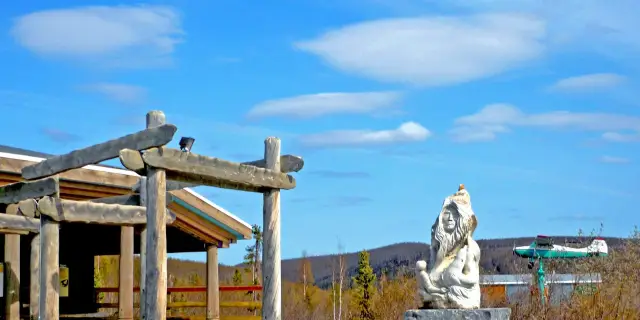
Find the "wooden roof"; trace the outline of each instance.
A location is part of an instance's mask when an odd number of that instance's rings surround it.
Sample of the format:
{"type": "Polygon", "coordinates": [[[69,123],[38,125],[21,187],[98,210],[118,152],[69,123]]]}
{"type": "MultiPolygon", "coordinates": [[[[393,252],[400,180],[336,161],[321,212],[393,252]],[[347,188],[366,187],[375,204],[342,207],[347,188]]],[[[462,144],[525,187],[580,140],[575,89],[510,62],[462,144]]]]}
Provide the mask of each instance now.
{"type": "MultiPolygon", "coordinates": [[[[251,239],[251,229],[250,225],[191,189],[186,188],[181,190],[171,191],[172,197],[167,199],[167,207],[176,214],[176,220],[172,225],[183,231],[208,244],[216,244],[220,247],[227,247],[238,240],[251,239]]],[[[139,180],[139,175],[132,171],[104,165],[90,165],[60,174],[61,198],[75,200],[87,200],[129,194],[133,193],[132,188],[139,180]]],[[[21,170],[25,166],[42,161],[50,155],[10,147],[0,146],[0,185],[22,181],[21,170]]]]}

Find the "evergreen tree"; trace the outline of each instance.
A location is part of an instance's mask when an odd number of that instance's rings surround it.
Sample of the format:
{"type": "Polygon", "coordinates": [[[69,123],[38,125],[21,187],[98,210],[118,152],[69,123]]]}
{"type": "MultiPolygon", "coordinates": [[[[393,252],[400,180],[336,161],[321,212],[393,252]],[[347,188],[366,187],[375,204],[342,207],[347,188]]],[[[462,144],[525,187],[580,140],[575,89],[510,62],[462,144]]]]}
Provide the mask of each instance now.
{"type": "MultiPolygon", "coordinates": [[[[245,270],[252,273],[252,284],[256,285],[260,284],[259,280],[261,272],[260,265],[261,267],[261,255],[263,239],[262,238],[262,233],[261,229],[259,225],[252,225],[252,233],[254,240],[254,244],[250,246],[246,247],[246,253],[244,257],[244,263],[249,267],[245,270]]],[[[250,291],[247,293],[252,295],[252,300],[256,302],[259,298],[257,291],[250,291]]],[[[250,308],[256,315],[256,308],[250,308]]]]}
{"type": "Polygon", "coordinates": [[[363,251],[359,253],[359,257],[357,273],[355,277],[353,277],[354,287],[352,301],[357,314],[359,314],[358,320],[373,320],[374,316],[372,308],[372,301],[375,291],[375,285],[376,277],[369,262],[369,253],[363,250],[363,251]]]}
{"type": "Polygon", "coordinates": [[[235,286],[241,286],[243,281],[242,274],[239,269],[235,269],[233,279],[232,279],[234,287],[235,286]]]}
{"type": "Polygon", "coordinates": [[[313,308],[312,298],[314,291],[314,283],[315,283],[310,260],[309,260],[305,250],[303,252],[303,256],[301,260],[300,273],[300,280],[302,284],[304,302],[308,310],[312,310],[313,308]]]}

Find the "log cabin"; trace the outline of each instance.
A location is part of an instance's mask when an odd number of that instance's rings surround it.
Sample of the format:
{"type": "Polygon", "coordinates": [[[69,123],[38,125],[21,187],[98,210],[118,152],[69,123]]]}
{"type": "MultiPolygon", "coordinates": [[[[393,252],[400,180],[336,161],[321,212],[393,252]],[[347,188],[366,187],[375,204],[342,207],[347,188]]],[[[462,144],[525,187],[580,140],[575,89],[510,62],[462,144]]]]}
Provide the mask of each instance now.
{"type": "MultiPolygon", "coordinates": [[[[167,227],[167,253],[202,252],[207,251],[208,272],[217,275],[217,248],[226,248],[240,240],[251,240],[251,226],[247,223],[189,188],[168,191],[167,209],[175,215],[175,221],[167,227]]],[[[95,313],[99,309],[95,300],[94,275],[94,257],[104,255],[119,255],[121,251],[127,249],[121,247],[121,227],[92,224],[73,223],[60,226],[60,265],[65,265],[69,273],[68,283],[70,288],[67,295],[60,298],[60,315],[66,315],[95,313]]],[[[60,195],[62,199],[94,201],[101,199],[134,194],[134,186],[140,181],[140,176],[133,171],[105,165],[89,165],[82,168],[68,171],[60,174],[60,195]]],[[[5,146],[0,146],[0,186],[21,181],[21,171],[23,167],[42,161],[51,155],[5,146]]],[[[5,267],[5,279],[13,279],[19,283],[19,299],[20,313],[28,318],[34,299],[30,294],[31,285],[30,276],[30,256],[31,238],[35,235],[23,235],[20,242],[19,267],[12,272],[5,267]]],[[[136,226],[134,232],[133,250],[135,254],[140,254],[140,236],[143,226],[136,226]]],[[[132,308],[133,302],[120,306],[120,318],[129,318],[133,310],[121,310],[132,308]]],[[[9,315],[5,308],[8,303],[2,303],[3,314],[5,319],[17,319],[15,315],[9,315]]],[[[217,279],[209,279],[207,284],[217,288],[217,279]]],[[[3,242],[0,249],[6,258],[4,237],[0,237],[3,242]]],[[[215,312],[220,312],[217,305],[215,312]]],[[[7,285],[5,280],[5,293],[7,285]]]]}

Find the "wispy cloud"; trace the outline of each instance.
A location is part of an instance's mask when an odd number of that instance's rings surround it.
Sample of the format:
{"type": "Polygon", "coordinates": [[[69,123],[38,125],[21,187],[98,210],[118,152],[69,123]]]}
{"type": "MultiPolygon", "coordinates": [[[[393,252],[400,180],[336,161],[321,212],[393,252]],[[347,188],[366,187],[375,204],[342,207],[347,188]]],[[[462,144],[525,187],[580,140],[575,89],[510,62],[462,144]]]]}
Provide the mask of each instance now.
{"type": "Polygon", "coordinates": [[[317,55],[330,65],[340,70],[383,81],[407,83],[424,86],[446,85],[460,83],[492,76],[517,67],[542,55],[545,49],[542,43],[545,33],[545,23],[530,15],[508,14],[480,14],[467,16],[443,16],[376,20],[350,25],[330,31],[316,38],[295,43],[295,48],[317,55]]]}
{"type": "Polygon", "coordinates": [[[300,136],[299,140],[304,146],[325,148],[332,147],[343,147],[366,146],[382,145],[401,142],[411,142],[424,141],[432,135],[430,131],[419,124],[415,122],[405,122],[396,129],[386,130],[338,130],[321,133],[300,136]]]}
{"type": "Polygon", "coordinates": [[[356,93],[338,92],[331,93],[319,93],[265,101],[256,105],[248,112],[248,116],[253,118],[264,117],[280,116],[300,118],[310,118],[334,114],[366,114],[398,107],[398,103],[402,95],[398,92],[360,92],[356,93]]]}
{"type": "Polygon", "coordinates": [[[354,171],[345,171],[323,170],[315,170],[308,173],[312,175],[324,178],[345,179],[364,179],[372,177],[368,172],[354,171]]]}
{"type": "Polygon", "coordinates": [[[327,205],[328,206],[346,207],[353,206],[358,206],[373,202],[373,198],[362,196],[339,196],[332,199],[327,205]]]}
{"type": "Polygon", "coordinates": [[[455,141],[462,142],[470,142],[489,141],[495,139],[498,134],[509,132],[512,127],[531,127],[561,129],[576,129],[586,131],[596,131],[604,132],[603,138],[611,140],[615,137],[620,138],[624,136],[617,132],[624,131],[640,132],[640,118],[632,116],[618,114],[558,111],[534,114],[526,114],[514,106],[507,104],[493,104],[485,107],[476,113],[455,119],[453,128],[450,133],[455,141]]]}
{"type": "Polygon", "coordinates": [[[42,128],[41,133],[51,140],[58,143],[63,143],[63,144],[77,141],[81,139],[79,135],[73,134],[68,132],[53,128],[42,128]]]}
{"type": "Polygon", "coordinates": [[[114,101],[127,104],[133,104],[142,102],[146,99],[147,91],[145,88],[139,86],[115,83],[96,83],[80,86],[80,89],[92,92],[98,93],[114,101]]]}
{"type": "Polygon", "coordinates": [[[626,78],[620,75],[612,73],[597,73],[595,74],[589,74],[561,79],[551,86],[550,90],[556,91],[569,92],[602,89],[614,87],[623,83],[626,78]]]}
{"type": "Polygon", "coordinates": [[[599,158],[599,161],[604,163],[619,164],[626,164],[631,162],[632,161],[628,158],[618,157],[608,156],[606,155],[599,158]]]}
{"type": "Polygon", "coordinates": [[[118,67],[133,67],[165,65],[169,62],[176,45],[181,42],[183,33],[179,14],[175,9],[165,6],[143,5],[139,6],[91,6],[33,12],[16,18],[11,29],[11,34],[20,45],[42,56],[90,62],[94,65],[118,67]]]}

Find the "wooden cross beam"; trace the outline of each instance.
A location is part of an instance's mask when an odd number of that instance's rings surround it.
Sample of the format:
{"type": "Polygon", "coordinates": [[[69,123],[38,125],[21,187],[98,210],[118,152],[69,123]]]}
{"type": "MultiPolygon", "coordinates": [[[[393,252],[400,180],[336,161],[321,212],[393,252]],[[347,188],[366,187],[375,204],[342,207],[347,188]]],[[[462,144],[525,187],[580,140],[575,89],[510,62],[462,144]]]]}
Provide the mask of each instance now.
{"type": "MultiPolygon", "coordinates": [[[[287,174],[246,164],[231,162],[216,158],[204,156],[169,148],[152,148],[142,154],[142,161],[148,166],[165,169],[168,180],[179,181],[199,185],[203,185],[231,189],[258,192],[262,192],[269,189],[295,189],[295,179],[287,174]]],[[[134,150],[122,150],[120,159],[124,166],[131,170],[139,169],[140,164],[139,160],[131,161],[134,150]]]]}
{"type": "Polygon", "coordinates": [[[22,173],[23,178],[30,180],[50,176],[59,173],[97,163],[119,157],[119,150],[126,149],[143,150],[164,145],[171,141],[177,129],[176,125],[166,124],[158,127],[148,129],[116,139],[82,149],[76,150],[67,154],[50,158],[43,161],[23,168],[22,173]]]}
{"type": "MultiPolygon", "coordinates": [[[[74,222],[93,223],[109,225],[127,225],[146,224],[147,220],[145,207],[138,206],[96,203],[85,201],[77,201],[57,199],[50,197],[43,197],[38,203],[38,209],[41,214],[48,216],[53,220],[57,222],[74,222]]],[[[169,212],[165,221],[167,224],[171,224],[176,219],[175,214],[169,212]]]]}
{"type": "Polygon", "coordinates": [[[127,195],[115,196],[103,198],[93,199],[89,200],[89,202],[97,203],[110,204],[128,205],[133,206],[140,206],[140,194],[128,194],[127,195]]]}
{"type": "Polygon", "coordinates": [[[47,196],[55,194],[59,189],[59,181],[58,176],[54,176],[38,180],[13,183],[0,187],[0,204],[10,204],[17,203],[23,200],[47,196]]]}
{"type": "MultiPolygon", "coordinates": [[[[134,150],[122,150],[120,153],[120,158],[122,163],[126,168],[135,172],[141,175],[145,175],[145,166],[141,153],[134,150]]],[[[304,164],[302,157],[291,155],[284,155],[280,157],[280,168],[282,173],[298,172],[303,168],[304,164]]],[[[180,190],[186,188],[193,188],[200,185],[196,183],[180,182],[181,181],[167,180],[166,185],[167,191],[180,190]]],[[[243,164],[261,168],[265,168],[265,160],[263,159],[253,161],[240,163],[243,164]]],[[[140,188],[140,180],[131,188],[135,192],[139,192],[140,188]]]]}
{"type": "Polygon", "coordinates": [[[24,234],[29,232],[34,233],[38,233],[40,228],[40,220],[28,217],[8,214],[0,213],[0,233],[5,233],[24,234]]]}
{"type": "Polygon", "coordinates": [[[28,200],[23,200],[17,203],[11,204],[7,206],[6,212],[9,214],[25,216],[31,218],[35,218],[39,217],[39,212],[37,212],[37,200],[33,199],[26,199],[28,200]]]}

